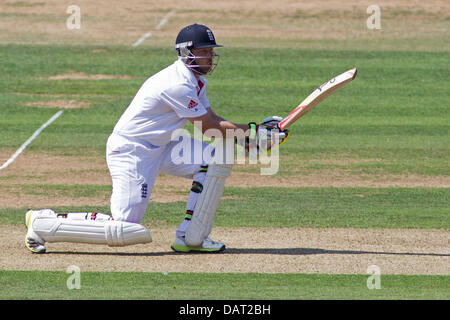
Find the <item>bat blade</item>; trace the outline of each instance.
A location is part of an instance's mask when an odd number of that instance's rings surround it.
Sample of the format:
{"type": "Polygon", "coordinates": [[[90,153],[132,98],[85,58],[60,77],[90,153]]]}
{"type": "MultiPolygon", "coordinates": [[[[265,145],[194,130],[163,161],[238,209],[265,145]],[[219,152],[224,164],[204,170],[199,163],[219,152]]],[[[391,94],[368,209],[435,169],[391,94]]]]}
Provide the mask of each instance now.
{"type": "Polygon", "coordinates": [[[283,130],[290,126],[301,117],[311,110],[311,109],[337,90],[354,79],[357,73],[357,69],[353,68],[331,79],[320,86],[316,89],[306,98],[279,123],[280,130],[283,130]]]}

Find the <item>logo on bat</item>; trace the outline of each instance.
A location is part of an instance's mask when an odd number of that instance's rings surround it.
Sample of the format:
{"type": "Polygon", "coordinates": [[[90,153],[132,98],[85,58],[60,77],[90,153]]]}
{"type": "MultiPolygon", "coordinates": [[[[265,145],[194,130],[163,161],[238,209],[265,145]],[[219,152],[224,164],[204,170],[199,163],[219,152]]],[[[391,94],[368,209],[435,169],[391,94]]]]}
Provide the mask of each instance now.
{"type": "Polygon", "coordinates": [[[317,90],[322,91],[322,88],[325,86],[329,83],[334,83],[336,78],[334,78],[332,79],[318,87],[317,90]]]}

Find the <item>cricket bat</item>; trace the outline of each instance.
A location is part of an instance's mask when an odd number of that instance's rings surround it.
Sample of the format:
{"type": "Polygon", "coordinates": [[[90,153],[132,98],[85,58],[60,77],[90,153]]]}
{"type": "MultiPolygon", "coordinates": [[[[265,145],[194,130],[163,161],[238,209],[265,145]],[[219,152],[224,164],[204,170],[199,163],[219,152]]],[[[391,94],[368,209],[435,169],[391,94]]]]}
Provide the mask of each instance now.
{"type": "Polygon", "coordinates": [[[305,99],[290,113],[279,123],[280,130],[283,130],[290,126],[301,117],[311,110],[311,109],[322,101],[338,89],[351,81],[356,77],[357,73],[357,69],[353,68],[331,79],[320,86],[316,89],[305,99]]]}

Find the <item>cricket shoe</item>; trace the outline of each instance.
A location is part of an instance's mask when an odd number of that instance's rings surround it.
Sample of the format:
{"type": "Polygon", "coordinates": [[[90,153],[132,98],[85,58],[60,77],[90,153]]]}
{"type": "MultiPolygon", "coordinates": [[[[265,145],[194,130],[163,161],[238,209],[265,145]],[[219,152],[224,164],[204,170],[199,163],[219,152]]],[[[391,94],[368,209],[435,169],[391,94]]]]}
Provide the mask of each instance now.
{"type": "Polygon", "coordinates": [[[186,253],[193,252],[214,253],[221,252],[225,250],[225,244],[220,242],[216,242],[212,240],[208,237],[203,240],[201,246],[197,247],[192,247],[188,246],[185,242],[185,237],[175,237],[175,240],[171,247],[172,251],[186,253]]]}
{"type": "Polygon", "coordinates": [[[46,252],[45,241],[44,241],[34,232],[32,227],[34,219],[37,217],[38,213],[32,210],[28,210],[26,213],[25,218],[25,224],[27,228],[27,233],[25,237],[25,246],[33,253],[44,253],[46,252]]]}

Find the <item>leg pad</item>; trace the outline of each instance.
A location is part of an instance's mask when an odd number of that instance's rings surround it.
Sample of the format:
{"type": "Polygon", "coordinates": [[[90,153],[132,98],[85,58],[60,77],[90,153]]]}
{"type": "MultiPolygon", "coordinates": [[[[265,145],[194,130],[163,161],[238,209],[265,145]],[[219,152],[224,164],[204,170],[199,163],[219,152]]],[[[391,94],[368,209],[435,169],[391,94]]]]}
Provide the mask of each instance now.
{"type": "Polygon", "coordinates": [[[231,174],[232,165],[228,164],[214,164],[209,165],[203,185],[203,189],[199,196],[194,209],[194,213],[186,231],[185,243],[189,246],[200,246],[205,238],[208,236],[211,231],[216,210],[224,189],[226,178],[231,174]]]}
{"type": "Polygon", "coordinates": [[[72,242],[79,243],[106,244],[110,246],[123,246],[142,243],[148,243],[152,241],[150,233],[145,227],[139,224],[122,221],[104,221],[86,220],[66,219],[42,217],[37,217],[33,222],[33,231],[46,242],[72,242]]]}

